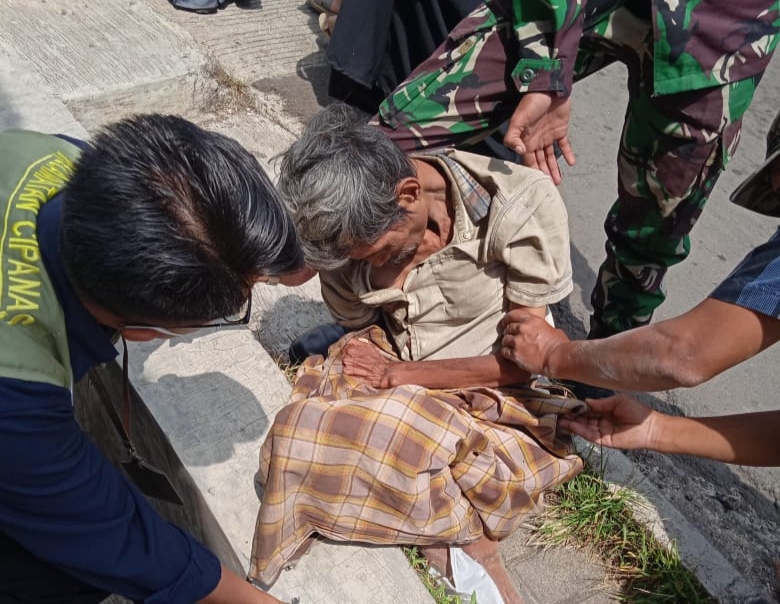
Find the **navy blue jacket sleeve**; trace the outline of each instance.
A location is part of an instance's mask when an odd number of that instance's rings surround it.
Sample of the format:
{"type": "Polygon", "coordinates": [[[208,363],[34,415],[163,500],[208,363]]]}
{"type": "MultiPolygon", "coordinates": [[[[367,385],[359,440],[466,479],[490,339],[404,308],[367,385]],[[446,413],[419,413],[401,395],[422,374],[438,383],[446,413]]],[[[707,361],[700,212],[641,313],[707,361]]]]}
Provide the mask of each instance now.
{"type": "Polygon", "coordinates": [[[766,242],[752,250],[720,285],[711,293],[710,297],[726,302],[738,305],[780,320],[780,227],[772,237],[766,242]]]}
{"type": "Polygon", "coordinates": [[[217,586],[221,571],[218,559],[193,537],[160,517],[139,492],[99,451],[74,420],[70,391],[55,386],[0,378],[0,529],[36,556],[89,584],[134,600],[151,603],[188,604],[209,594],[217,586]]]}

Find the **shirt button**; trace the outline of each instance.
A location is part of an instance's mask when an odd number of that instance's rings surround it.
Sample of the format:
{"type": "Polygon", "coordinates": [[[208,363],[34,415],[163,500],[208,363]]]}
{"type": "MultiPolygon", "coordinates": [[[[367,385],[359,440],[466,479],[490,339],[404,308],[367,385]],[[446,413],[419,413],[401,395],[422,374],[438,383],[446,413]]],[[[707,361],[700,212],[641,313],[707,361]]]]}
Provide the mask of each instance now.
{"type": "Polygon", "coordinates": [[[530,68],[527,68],[522,70],[520,74],[520,80],[524,83],[530,83],[534,78],[536,74],[534,70],[530,68]]]}

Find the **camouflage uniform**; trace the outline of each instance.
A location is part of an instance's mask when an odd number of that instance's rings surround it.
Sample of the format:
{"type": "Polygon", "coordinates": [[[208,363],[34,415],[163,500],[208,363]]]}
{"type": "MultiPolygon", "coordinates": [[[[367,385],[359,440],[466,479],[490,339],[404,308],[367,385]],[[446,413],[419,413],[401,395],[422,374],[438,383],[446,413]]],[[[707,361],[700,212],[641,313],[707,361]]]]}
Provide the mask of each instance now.
{"type": "Polygon", "coordinates": [[[602,264],[592,298],[591,337],[601,337],[647,323],[665,297],[661,284],[667,268],[683,260],[689,252],[689,235],[718,177],[738,145],[742,118],[778,41],[780,0],[741,0],[733,2],[710,0],[571,0],[554,4],[547,0],[489,0],[454,28],[445,43],[384,101],[373,121],[406,151],[469,143],[480,139],[510,117],[522,93],[544,91],[567,97],[576,81],[617,60],[627,65],[630,97],[620,144],[618,198],[605,221],[607,260],[602,264]]]}

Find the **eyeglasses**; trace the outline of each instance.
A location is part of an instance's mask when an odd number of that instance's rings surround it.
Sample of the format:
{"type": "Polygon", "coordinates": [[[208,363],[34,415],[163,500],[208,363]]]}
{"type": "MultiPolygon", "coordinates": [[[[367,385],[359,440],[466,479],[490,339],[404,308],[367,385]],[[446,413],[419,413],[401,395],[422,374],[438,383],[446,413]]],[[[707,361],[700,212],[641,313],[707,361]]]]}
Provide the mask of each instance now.
{"type": "Polygon", "coordinates": [[[222,328],[229,328],[248,324],[250,320],[252,305],[252,297],[250,293],[243,307],[236,313],[232,315],[201,324],[192,324],[177,326],[169,326],[163,327],[158,325],[144,324],[119,324],[120,330],[144,329],[149,330],[153,330],[163,335],[171,337],[175,337],[192,333],[203,330],[218,330],[222,328]]]}

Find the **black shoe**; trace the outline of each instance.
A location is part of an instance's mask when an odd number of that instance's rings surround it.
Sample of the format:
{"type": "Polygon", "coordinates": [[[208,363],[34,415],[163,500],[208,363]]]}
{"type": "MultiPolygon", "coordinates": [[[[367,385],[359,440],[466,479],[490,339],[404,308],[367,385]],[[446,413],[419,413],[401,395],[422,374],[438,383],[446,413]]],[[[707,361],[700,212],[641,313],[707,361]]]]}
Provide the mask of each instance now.
{"type": "Polygon", "coordinates": [[[615,391],[610,389],[603,388],[575,381],[562,381],[563,385],[568,386],[579,400],[606,398],[615,395],[615,391]]]}
{"type": "Polygon", "coordinates": [[[335,323],[330,323],[315,327],[305,332],[292,342],[288,350],[288,356],[291,364],[296,365],[301,364],[308,356],[317,355],[327,356],[329,347],[343,336],[346,332],[344,328],[335,323]]]}

